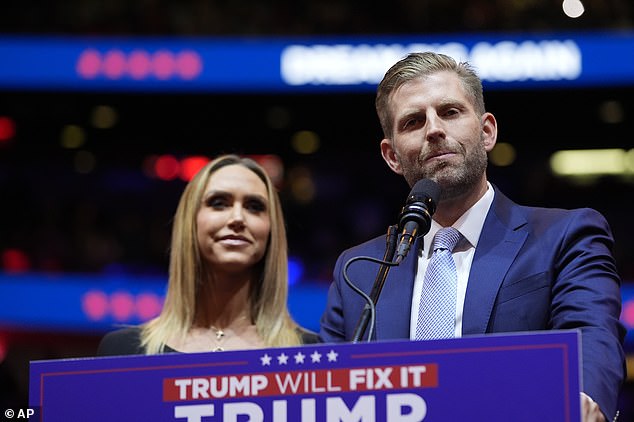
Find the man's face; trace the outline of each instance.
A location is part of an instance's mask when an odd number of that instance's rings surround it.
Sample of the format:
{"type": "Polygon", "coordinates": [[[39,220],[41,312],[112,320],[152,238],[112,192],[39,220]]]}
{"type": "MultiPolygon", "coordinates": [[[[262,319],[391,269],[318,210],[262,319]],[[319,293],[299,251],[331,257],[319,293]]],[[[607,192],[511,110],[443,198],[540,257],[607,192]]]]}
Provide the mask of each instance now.
{"type": "Polygon", "coordinates": [[[391,95],[390,104],[394,130],[391,139],[384,139],[381,143],[382,155],[392,170],[403,176],[411,187],[420,179],[427,178],[434,180],[441,186],[442,192],[441,198],[450,198],[458,196],[474,186],[486,177],[487,153],[495,144],[497,129],[494,117],[489,112],[482,116],[477,114],[457,75],[448,71],[444,71],[410,81],[402,85],[391,95]]]}

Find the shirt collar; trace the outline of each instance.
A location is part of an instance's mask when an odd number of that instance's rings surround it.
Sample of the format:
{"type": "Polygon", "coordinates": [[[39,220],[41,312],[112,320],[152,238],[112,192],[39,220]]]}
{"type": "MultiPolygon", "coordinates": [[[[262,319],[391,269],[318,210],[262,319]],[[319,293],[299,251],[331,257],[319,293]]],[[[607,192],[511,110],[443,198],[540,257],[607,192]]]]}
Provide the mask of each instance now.
{"type": "MultiPolygon", "coordinates": [[[[455,247],[459,250],[463,250],[471,246],[476,247],[487,215],[494,198],[494,190],[491,184],[487,180],[487,190],[483,196],[455,222],[452,226],[459,231],[468,243],[466,246],[463,240],[455,247]]],[[[434,237],[436,233],[441,227],[436,221],[432,219],[430,230],[424,237],[424,241],[422,247],[422,253],[429,257],[431,252],[431,248],[426,248],[426,245],[431,245],[434,237]]]]}

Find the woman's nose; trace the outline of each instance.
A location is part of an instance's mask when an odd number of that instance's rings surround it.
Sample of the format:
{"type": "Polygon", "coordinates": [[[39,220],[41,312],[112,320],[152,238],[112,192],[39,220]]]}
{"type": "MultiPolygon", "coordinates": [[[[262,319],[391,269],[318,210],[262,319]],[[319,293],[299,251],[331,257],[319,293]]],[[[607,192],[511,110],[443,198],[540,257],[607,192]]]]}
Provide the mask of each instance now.
{"type": "Polygon", "coordinates": [[[232,225],[238,225],[243,226],[244,224],[244,220],[243,209],[241,205],[241,204],[236,203],[233,207],[230,216],[229,224],[232,225]]]}

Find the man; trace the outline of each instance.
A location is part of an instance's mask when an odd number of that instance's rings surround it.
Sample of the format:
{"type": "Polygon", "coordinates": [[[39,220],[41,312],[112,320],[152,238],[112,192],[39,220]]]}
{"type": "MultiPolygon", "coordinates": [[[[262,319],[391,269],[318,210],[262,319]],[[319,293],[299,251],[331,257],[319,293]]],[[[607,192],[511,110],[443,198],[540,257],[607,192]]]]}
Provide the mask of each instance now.
{"type": "MultiPolygon", "coordinates": [[[[613,239],[609,226],[602,215],[591,209],[565,210],[519,206],[505,196],[486,179],[487,153],[493,149],[497,136],[496,118],[485,110],[481,81],[469,64],[456,62],[448,56],[431,53],[409,54],[390,68],[378,86],[376,108],[384,134],[380,149],[384,160],[395,173],[402,175],[411,187],[419,180],[430,179],[440,185],[441,193],[429,232],[415,243],[412,250],[399,266],[391,269],[377,307],[376,340],[407,338],[417,339],[416,329],[426,270],[430,262],[432,241],[440,228],[452,227],[458,230],[460,241],[451,254],[457,274],[453,336],[556,329],[580,329],[582,334],[583,372],[582,414],[584,421],[611,421],[617,414],[617,399],[625,372],[623,345],[625,331],[619,320],[621,307],[620,280],[612,255],[613,239]]],[[[343,281],[342,267],[353,256],[369,256],[383,258],[386,237],[382,236],[343,252],[337,262],[325,312],[322,317],[320,336],[324,342],[350,341],[366,302],[343,281]]],[[[357,264],[349,267],[348,276],[365,292],[369,294],[378,266],[357,264]]]]}

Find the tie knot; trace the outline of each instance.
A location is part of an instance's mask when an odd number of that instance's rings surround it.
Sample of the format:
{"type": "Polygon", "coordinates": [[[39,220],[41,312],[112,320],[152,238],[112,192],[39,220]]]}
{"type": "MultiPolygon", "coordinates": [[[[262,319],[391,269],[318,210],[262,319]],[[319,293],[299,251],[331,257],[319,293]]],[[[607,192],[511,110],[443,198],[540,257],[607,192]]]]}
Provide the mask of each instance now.
{"type": "Polygon", "coordinates": [[[459,231],[452,227],[447,227],[439,229],[434,238],[433,245],[433,250],[435,251],[439,249],[446,249],[452,251],[457,244],[461,236],[459,231]]]}

